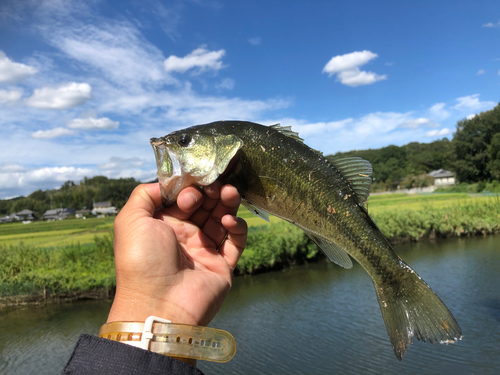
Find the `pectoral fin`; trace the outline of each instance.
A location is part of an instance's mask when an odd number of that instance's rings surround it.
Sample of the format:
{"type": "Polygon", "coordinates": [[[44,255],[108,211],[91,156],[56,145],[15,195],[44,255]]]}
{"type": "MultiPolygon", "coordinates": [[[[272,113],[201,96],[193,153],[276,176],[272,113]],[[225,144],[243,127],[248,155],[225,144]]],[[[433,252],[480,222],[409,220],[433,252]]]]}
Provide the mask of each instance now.
{"type": "Polygon", "coordinates": [[[268,222],[270,221],[267,212],[264,211],[256,207],[250,203],[242,199],[241,204],[242,205],[246,208],[252,213],[264,220],[268,222]]]}

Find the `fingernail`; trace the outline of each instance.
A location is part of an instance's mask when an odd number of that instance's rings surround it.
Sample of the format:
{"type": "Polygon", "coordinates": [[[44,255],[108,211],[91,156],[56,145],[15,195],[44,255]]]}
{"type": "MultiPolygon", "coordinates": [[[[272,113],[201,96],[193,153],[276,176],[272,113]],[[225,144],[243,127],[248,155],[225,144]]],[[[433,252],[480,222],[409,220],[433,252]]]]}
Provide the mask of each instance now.
{"type": "Polygon", "coordinates": [[[189,195],[190,198],[188,198],[189,200],[189,205],[191,206],[195,206],[197,204],[198,200],[197,196],[193,193],[190,192],[189,195]]]}

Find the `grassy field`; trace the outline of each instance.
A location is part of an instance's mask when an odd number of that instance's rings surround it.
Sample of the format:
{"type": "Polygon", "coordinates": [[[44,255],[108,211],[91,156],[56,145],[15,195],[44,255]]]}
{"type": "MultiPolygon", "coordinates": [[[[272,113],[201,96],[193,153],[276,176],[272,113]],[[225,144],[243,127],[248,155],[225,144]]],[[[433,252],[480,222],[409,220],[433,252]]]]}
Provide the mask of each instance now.
{"type": "MultiPolygon", "coordinates": [[[[55,222],[45,222],[26,224],[0,224],[0,297],[41,294],[63,294],[111,287],[115,285],[112,226],[114,217],[98,219],[74,219],[55,222]]],[[[369,211],[383,234],[392,242],[417,241],[425,238],[482,235],[500,232],[500,198],[496,196],[471,196],[459,193],[448,194],[404,195],[397,194],[373,196],[370,200],[369,211]]],[[[275,217],[271,217],[271,225],[241,207],[239,214],[250,224],[247,246],[235,270],[235,274],[251,274],[310,261],[322,257],[322,253],[300,229],[275,217]]]]}
{"type": "Polygon", "coordinates": [[[21,242],[26,245],[40,247],[53,247],[93,243],[96,236],[100,237],[109,233],[113,227],[114,217],[108,217],[104,218],[92,218],[84,220],[80,219],[68,219],[60,221],[46,222],[35,222],[27,224],[17,223],[0,224],[0,247],[4,246],[17,245],[21,242]]]}
{"type": "Polygon", "coordinates": [[[483,203],[495,198],[494,196],[485,196],[478,194],[471,195],[466,193],[434,193],[430,194],[389,194],[373,195],[369,197],[368,206],[368,210],[371,215],[390,210],[399,210],[403,209],[412,210],[419,210],[433,208],[440,208],[461,205],[468,205],[472,203],[483,203]]]}
{"type": "MultiPolygon", "coordinates": [[[[0,225],[0,246],[19,245],[21,242],[26,245],[40,247],[52,247],[94,243],[95,237],[103,237],[112,230],[114,217],[105,217],[107,218],[72,219],[50,222],[36,222],[28,224],[16,223],[0,225]]],[[[371,196],[368,203],[368,212],[374,217],[384,212],[396,210],[424,210],[455,206],[485,203],[499,198],[476,195],[470,195],[466,193],[440,193],[438,194],[388,194],[371,196]]],[[[240,207],[238,215],[247,221],[249,227],[266,225],[269,224],[244,208],[240,207]]],[[[271,216],[270,220],[271,224],[276,224],[282,221],[281,219],[271,216]]]]}

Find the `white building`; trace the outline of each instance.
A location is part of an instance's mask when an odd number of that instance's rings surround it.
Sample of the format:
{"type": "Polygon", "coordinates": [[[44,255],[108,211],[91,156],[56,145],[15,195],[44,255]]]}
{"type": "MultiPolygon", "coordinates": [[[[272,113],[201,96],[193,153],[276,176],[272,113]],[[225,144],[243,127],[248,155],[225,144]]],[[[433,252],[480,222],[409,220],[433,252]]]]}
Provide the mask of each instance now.
{"type": "Polygon", "coordinates": [[[118,212],[116,208],[117,207],[111,206],[111,202],[97,202],[99,203],[94,202],[93,208],[91,212],[92,212],[93,215],[116,215],[118,212]]]}
{"type": "Polygon", "coordinates": [[[444,186],[455,185],[456,181],[455,176],[453,172],[441,169],[430,172],[428,175],[429,176],[434,178],[434,185],[437,186],[444,186]]]}

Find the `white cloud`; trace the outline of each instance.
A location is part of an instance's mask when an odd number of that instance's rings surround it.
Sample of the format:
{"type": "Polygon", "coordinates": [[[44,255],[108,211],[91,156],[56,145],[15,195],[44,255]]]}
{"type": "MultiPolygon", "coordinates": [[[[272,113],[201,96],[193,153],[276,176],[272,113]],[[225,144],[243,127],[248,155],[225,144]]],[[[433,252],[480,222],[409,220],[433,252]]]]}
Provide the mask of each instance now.
{"type": "Polygon", "coordinates": [[[477,114],[471,114],[467,116],[466,115],[466,119],[470,120],[477,116],[477,114]]]}
{"type": "Polygon", "coordinates": [[[400,126],[404,128],[415,129],[422,125],[431,125],[431,120],[426,118],[419,118],[415,119],[409,119],[403,122],[400,126]]]}
{"type": "Polygon", "coordinates": [[[359,67],[378,57],[378,55],[369,51],[366,50],[362,51],[358,51],[347,54],[335,56],[325,65],[322,72],[326,73],[330,76],[337,74],[337,79],[343,84],[353,87],[364,85],[372,84],[378,81],[387,79],[387,75],[379,75],[373,72],[361,71],[359,67]]]}
{"type": "Polygon", "coordinates": [[[486,72],[482,69],[481,69],[475,74],[477,75],[481,75],[485,73],[486,72]]]}
{"type": "Polygon", "coordinates": [[[107,176],[109,178],[128,178],[133,176],[135,179],[146,182],[151,181],[156,177],[156,169],[150,159],[147,161],[137,157],[128,158],[116,157],[110,157],[108,162],[98,164],[100,174],[107,176]]]}
{"type": "Polygon", "coordinates": [[[382,112],[375,112],[364,116],[354,122],[353,131],[360,136],[367,137],[367,136],[376,135],[387,133],[395,129],[410,118],[410,113],[382,112]]]}
{"type": "Polygon", "coordinates": [[[330,140],[330,143],[334,144],[336,149],[348,150],[351,149],[360,149],[366,140],[376,138],[381,139],[397,130],[399,133],[402,124],[411,119],[411,113],[381,112],[374,112],[358,118],[349,118],[337,121],[325,122],[308,122],[304,120],[298,120],[291,118],[285,118],[277,120],[266,120],[261,122],[267,124],[281,123],[284,127],[290,125],[293,131],[298,132],[301,137],[306,138],[306,143],[318,149],[324,149],[325,140],[330,140]]]}
{"type": "Polygon", "coordinates": [[[428,137],[445,136],[452,133],[451,132],[448,128],[444,128],[440,130],[432,130],[425,133],[425,136],[428,137]]]}
{"type": "Polygon", "coordinates": [[[429,108],[429,112],[430,116],[436,120],[443,120],[451,116],[450,112],[445,109],[446,104],[444,103],[437,103],[435,104],[429,108]]]}
{"type": "Polygon", "coordinates": [[[68,180],[79,180],[93,172],[93,170],[89,168],[78,168],[73,166],[69,167],[63,166],[65,167],[46,167],[37,169],[30,171],[29,176],[26,177],[28,181],[36,181],[51,180],[60,182],[64,182],[68,180]]]}
{"type": "Polygon", "coordinates": [[[136,168],[140,168],[146,163],[142,160],[136,157],[134,158],[111,157],[108,163],[98,164],[99,169],[104,170],[116,170],[133,167],[136,168]]]}
{"type": "Polygon", "coordinates": [[[89,117],[91,118],[80,118],[71,120],[67,125],[69,128],[73,129],[96,130],[108,130],[117,129],[119,125],[119,122],[113,121],[106,117],[100,118],[98,119],[89,117]]]}
{"type": "Polygon", "coordinates": [[[38,69],[34,67],[19,63],[12,62],[5,54],[4,52],[0,50],[0,83],[16,83],[23,80],[32,75],[38,72],[38,69]]]}
{"type": "Polygon", "coordinates": [[[178,72],[183,73],[190,69],[198,68],[196,72],[200,73],[209,69],[217,71],[224,67],[220,60],[225,55],[225,50],[222,49],[218,51],[209,51],[203,45],[184,57],[180,58],[176,56],[169,56],[164,62],[164,67],[167,72],[178,72]]]}
{"type": "Polygon", "coordinates": [[[0,104],[5,104],[12,103],[17,101],[21,98],[22,94],[22,91],[17,89],[12,89],[14,90],[0,90],[0,104]]]}
{"type": "Polygon", "coordinates": [[[496,22],[498,23],[494,23],[490,22],[482,25],[484,26],[482,27],[490,28],[499,27],[500,25],[500,21],[496,22]]]}
{"type": "Polygon", "coordinates": [[[361,85],[365,85],[372,84],[380,80],[384,80],[388,77],[385,75],[379,75],[375,73],[371,72],[361,71],[357,68],[353,69],[344,71],[338,73],[338,77],[341,83],[352,87],[356,87],[361,85]]]}
{"type": "Polygon", "coordinates": [[[226,78],[224,79],[216,85],[216,88],[219,89],[231,90],[234,88],[235,82],[233,79],[229,78],[226,78]]]}
{"type": "Polygon", "coordinates": [[[163,78],[167,83],[175,82],[164,74],[161,68],[163,56],[160,50],[143,40],[138,31],[130,25],[113,22],[109,25],[78,25],[66,27],[56,32],[52,31],[48,36],[48,41],[59,48],[70,57],[78,61],[103,72],[106,78],[123,86],[131,86],[144,83],[161,82],[163,78]]]}
{"type": "Polygon", "coordinates": [[[495,105],[495,103],[490,101],[481,102],[479,99],[480,94],[474,94],[469,96],[461,97],[457,98],[458,104],[456,104],[453,108],[457,109],[476,110],[484,109],[495,105]]]}
{"type": "Polygon", "coordinates": [[[55,87],[47,87],[39,89],[35,89],[33,94],[30,98],[26,99],[26,104],[32,107],[44,109],[54,109],[58,110],[71,108],[79,106],[85,103],[89,99],[91,98],[91,86],[86,83],[79,83],[71,82],[55,87]]]}
{"type": "Polygon", "coordinates": [[[248,42],[253,45],[256,46],[261,44],[261,38],[259,37],[253,37],[249,39],[248,38],[248,42]]]}
{"type": "Polygon", "coordinates": [[[70,166],[56,167],[24,168],[20,166],[16,169],[12,168],[8,165],[0,168],[0,192],[4,192],[23,194],[28,194],[43,187],[48,188],[55,188],[59,186],[64,182],[68,180],[80,181],[83,177],[92,175],[97,172],[89,168],[81,168],[70,166]]]}
{"type": "Polygon", "coordinates": [[[299,120],[291,118],[285,118],[277,120],[266,120],[262,123],[269,124],[275,124],[279,123],[283,126],[291,126],[293,131],[298,133],[300,137],[305,137],[312,136],[320,134],[324,134],[330,131],[337,131],[345,128],[349,124],[353,123],[353,119],[351,118],[346,119],[338,121],[324,122],[318,122],[310,123],[304,120],[299,120]]]}
{"type": "Polygon", "coordinates": [[[66,128],[60,127],[59,127],[47,130],[39,130],[31,134],[32,138],[47,139],[59,137],[66,136],[74,134],[74,131],[66,128]]]}
{"type": "Polygon", "coordinates": [[[329,76],[342,71],[350,70],[365,64],[379,55],[366,50],[364,51],[360,51],[354,52],[347,54],[334,56],[325,66],[322,73],[328,72],[329,76]]]}

